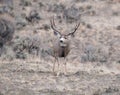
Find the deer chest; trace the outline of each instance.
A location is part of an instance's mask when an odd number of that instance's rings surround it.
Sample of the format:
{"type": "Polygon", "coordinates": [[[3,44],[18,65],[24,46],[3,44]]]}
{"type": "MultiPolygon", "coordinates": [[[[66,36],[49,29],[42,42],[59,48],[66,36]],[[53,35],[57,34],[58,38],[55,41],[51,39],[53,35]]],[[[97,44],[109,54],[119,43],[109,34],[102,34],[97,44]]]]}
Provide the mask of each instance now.
{"type": "Polygon", "coordinates": [[[59,51],[59,57],[66,57],[68,55],[69,51],[69,49],[67,48],[61,47],[59,51]]]}

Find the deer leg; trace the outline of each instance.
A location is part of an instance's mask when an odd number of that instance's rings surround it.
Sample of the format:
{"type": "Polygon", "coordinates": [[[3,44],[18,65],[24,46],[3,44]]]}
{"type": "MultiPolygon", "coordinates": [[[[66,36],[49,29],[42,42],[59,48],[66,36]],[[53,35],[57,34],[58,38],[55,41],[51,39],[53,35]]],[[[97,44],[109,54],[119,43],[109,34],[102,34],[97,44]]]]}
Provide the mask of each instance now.
{"type": "Polygon", "coordinates": [[[55,60],[53,64],[53,74],[55,71],[55,67],[56,61],[57,59],[55,57],[55,60]]]}
{"type": "Polygon", "coordinates": [[[56,63],[59,64],[58,60],[59,59],[55,57],[55,60],[53,64],[53,72],[55,75],[55,71],[56,63]]]}
{"type": "Polygon", "coordinates": [[[67,72],[67,65],[66,67],[67,63],[67,59],[65,57],[64,60],[64,73],[66,76],[67,72]]]}
{"type": "Polygon", "coordinates": [[[53,70],[52,70],[54,74],[55,68],[55,61],[53,64],[53,70]]]}
{"type": "Polygon", "coordinates": [[[60,74],[60,63],[58,59],[57,61],[58,67],[57,76],[61,75],[60,74]]]}

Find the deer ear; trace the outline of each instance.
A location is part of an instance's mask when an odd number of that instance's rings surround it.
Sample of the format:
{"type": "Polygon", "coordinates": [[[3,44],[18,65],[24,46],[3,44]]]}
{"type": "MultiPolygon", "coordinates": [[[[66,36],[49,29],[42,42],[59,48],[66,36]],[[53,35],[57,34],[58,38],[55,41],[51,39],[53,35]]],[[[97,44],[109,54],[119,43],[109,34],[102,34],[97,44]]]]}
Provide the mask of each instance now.
{"type": "Polygon", "coordinates": [[[57,31],[54,31],[54,35],[55,35],[59,37],[62,35],[57,31]]]}

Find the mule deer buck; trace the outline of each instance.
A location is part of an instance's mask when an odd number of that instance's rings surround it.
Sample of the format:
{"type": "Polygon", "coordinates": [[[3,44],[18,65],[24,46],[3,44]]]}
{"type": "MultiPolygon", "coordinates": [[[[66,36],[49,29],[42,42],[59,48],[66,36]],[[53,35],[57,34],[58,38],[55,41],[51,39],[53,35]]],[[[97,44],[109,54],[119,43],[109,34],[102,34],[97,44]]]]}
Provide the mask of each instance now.
{"type": "Polygon", "coordinates": [[[54,35],[55,35],[59,38],[56,42],[55,44],[54,42],[53,49],[53,53],[54,51],[53,57],[55,58],[55,62],[53,64],[53,73],[55,73],[55,65],[57,61],[58,65],[58,70],[57,75],[61,74],[60,73],[59,70],[59,66],[60,64],[58,60],[58,58],[64,58],[65,63],[64,64],[65,68],[64,69],[64,73],[65,75],[67,71],[66,66],[66,58],[70,51],[70,41],[69,36],[74,36],[74,35],[78,28],[80,24],[80,22],[76,25],[74,31],[70,33],[66,34],[63,34],[55,28],[55,26],[54,17],[51,21],[50,19],[51,27],[53,29],[54,35]]]}

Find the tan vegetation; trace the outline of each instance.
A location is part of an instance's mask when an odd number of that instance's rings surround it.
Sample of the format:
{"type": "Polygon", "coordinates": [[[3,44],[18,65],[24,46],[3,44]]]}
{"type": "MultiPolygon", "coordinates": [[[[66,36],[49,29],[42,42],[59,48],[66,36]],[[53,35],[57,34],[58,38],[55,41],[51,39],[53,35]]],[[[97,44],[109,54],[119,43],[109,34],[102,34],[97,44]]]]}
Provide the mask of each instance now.
{"type": "MultiPolygon", "coordinates": [[[[1,17],[15,24],[15,31],[13,35],[12,39],[9,44],[4,43],[2,47],[2,51],[0,59],[0,94],[3,95],[119,95],[120,93],[120,19],[120,5],[119,0],[13,0],[14,2],[11,0],[0,0],[0,13],[1,17]],[[80,21],[80,26],[71,42],[71,50],[68,55],[67,67],[68,71],[66,75],[62,73],[58,76],[54,76],[52,72],[52,67],[54,62],[54,58],[50,55],[53,53],[53,48],[51,48],[53,44],[56,40],[56,36],[54,36],[53,31],[50,26],[50,20],[54,15],[56,23],[56,28],[63,33],[70,33],[73,31],[77,21],[80,21]],[[5,16],[2,15],[7,15],[7,19],[5,16]]],[[[63,59],[60,59],[60,64],[61,72],[63,69],[63,59]]],[[[3,31],[4,27],[0,26],[3,31]]]]}

